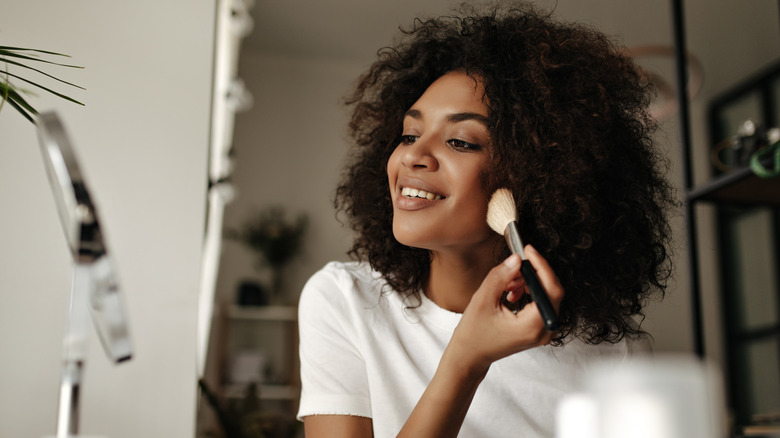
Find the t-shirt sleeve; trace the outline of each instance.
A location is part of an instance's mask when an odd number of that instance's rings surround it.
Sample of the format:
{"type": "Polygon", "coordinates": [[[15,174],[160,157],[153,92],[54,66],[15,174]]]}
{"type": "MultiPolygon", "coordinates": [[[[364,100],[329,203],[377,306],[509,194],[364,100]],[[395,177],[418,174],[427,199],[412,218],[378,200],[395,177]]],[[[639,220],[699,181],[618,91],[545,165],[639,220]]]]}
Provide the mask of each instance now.
{"type": "Polygon", "coordinates": [[[350,415],[371,417],[371,408],[365,363],[358,347],[360,332],[351,313],[349,293],[356,294],[354,282],[339,264],[329,264],[311,277],[304,287],[299,302],[299,347],[302,391],[297,419],[310,415],[350,415]]]}

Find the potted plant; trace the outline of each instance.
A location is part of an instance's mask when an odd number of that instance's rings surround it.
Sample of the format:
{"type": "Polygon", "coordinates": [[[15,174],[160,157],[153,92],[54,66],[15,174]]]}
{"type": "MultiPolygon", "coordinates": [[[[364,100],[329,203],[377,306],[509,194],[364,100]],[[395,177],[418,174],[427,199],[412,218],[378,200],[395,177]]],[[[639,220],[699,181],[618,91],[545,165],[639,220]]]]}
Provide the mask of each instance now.
{"type": "Polygon", "coordinates": [[[283,208],[277,206],[263,210],[245,222],[242,227],[237,230],[229,230],[226,236],[242,243],[257,254],[256,267],[260,270],[266,267],[270,268],[271,278],[271,294],[273,298],[280,299],[283,293],[284,269],[292,259],[302,251],[303,237],[308,224],[308,218],[304,215],[300,215],[294,220],[287,219],[283,208]]]}
{"type": "Polygon", "coordinates": [[[78,88],[83,90],[84,88],[72,83],[58,78],[37,68],[30,66],[36,64],[45,64],[69,68],[84,68],[79,66],[60,63],[49,60],[44,57],[68,57],[68,55],[44,50],[5,46],[0,46],[0,62],[4,67],[0,73],[0,111],[6,102],[32,123],[35,123],[34,117],[39,113],[22,95],[35,95],[32,91],[14,84],[12,80],[22,82],[40,89],[71,102],[82,105],[82,103],[66,95],[38,83],[18,73],[10,73],[10,65],[26,71],[36,73],[55,80],[66,85],[78,88]]]}
{"type": "Polygon", "coordinates": [[[208,404],[213,410],[224,438],[291,438],[297,435],[301,426],[292,415],[276,410],[263,409],[258,386],[253,383],[247,386],[246,390],[240,399],[228,401],[220,398],[212,391],[204,380],[200,378],[198,382],[200,390],[208,404]]]}

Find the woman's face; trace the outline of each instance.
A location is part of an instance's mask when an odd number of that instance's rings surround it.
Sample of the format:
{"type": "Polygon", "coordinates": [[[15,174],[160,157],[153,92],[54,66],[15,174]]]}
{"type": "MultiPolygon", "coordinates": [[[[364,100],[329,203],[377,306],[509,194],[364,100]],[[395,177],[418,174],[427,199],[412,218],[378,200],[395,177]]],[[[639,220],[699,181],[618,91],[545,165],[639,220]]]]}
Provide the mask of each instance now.
{"type": "Polygon", "coordinates": [[[496,236],[486,223],[488,197],[482,185],[482,177],[489,163],[491,143],[488,127],[488,112],[483,100],[484,90],[482,84],[462,72],[449,72],[434,82],[405,114],[401,142],[389,158],[387,170],[393,205],[393,232],[398,241],[408,246],[438,251],[472,251],[496,236]]]}

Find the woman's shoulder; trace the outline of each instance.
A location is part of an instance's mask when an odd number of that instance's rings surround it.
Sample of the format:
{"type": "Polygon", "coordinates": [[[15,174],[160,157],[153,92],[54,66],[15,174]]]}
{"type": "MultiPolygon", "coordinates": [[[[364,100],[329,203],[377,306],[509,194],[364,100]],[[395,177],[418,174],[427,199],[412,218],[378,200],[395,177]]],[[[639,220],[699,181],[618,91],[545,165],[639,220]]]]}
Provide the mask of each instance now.
{"type": "Polygon", "coordinates": [[[378,272],[374,271],[367,262],[349,262],[333,261],[328,263],[310,277],[303,289],[301,302],[316,301],[362,302],[368,300],[376,301],[386,287],[386,283],[378,272]]]}
{"type": "Polygon", "coordinates": [[[369,286],[374,287],[383,282],[380,274],[372,269],[368,263],[352,261],[347,262],[339,261],[330,261],[319,270],[312,275],[307,283],[307,286],[312,283],[317,284],[323,283],[331,285],[340,285],[352,287],[362,287],[369,286]]]}

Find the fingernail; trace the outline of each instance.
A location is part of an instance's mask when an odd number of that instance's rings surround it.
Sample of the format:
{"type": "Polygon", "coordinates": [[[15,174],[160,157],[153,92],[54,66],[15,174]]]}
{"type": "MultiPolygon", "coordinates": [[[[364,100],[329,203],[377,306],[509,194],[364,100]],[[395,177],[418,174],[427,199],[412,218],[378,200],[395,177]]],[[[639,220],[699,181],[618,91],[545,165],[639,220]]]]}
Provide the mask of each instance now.
{"type": "Polygon", "coordinates": [[[504,265],[509,268],[514,269],[518,267],[520,263],[519,258],[520,257],[514,254],[513,254],[504,261],[504,265]]]}
{"type": "Polygon", "coordinates": [[[531,244],[527,244],[529,245],[526,245],[526,249],[525,250],[529,252],[534,252],[532,253],[538,254],[538,252],[531,244]]]}

